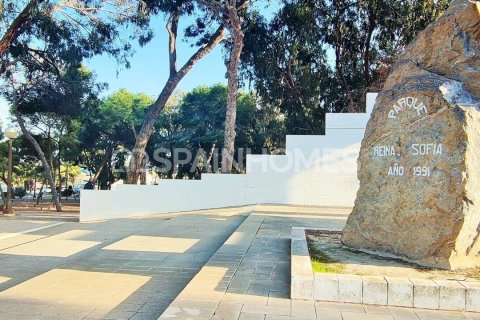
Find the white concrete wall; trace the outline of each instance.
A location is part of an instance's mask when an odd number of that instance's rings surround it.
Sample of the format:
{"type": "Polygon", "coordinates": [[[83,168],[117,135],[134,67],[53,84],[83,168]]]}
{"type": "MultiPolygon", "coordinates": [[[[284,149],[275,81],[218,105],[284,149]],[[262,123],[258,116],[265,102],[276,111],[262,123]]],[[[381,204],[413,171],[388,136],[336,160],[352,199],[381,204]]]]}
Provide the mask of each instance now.
{"type": "Polygon", "coordinates": [[[326,136],[286,136],[286,155],[247,155],[247,173],[243,175],[203,174],[201,180],[160,180],[159,185],[118,185],[111,191],[82,190],[81,199],[80,221],[87,221],[162,213],[267,203],[318,206],[353,206],[359,184],[357,177],[357,159],[367,122],[375,102],[376,94],[367,94],[367,112],[363,114],[326,114],[326,136]]]}

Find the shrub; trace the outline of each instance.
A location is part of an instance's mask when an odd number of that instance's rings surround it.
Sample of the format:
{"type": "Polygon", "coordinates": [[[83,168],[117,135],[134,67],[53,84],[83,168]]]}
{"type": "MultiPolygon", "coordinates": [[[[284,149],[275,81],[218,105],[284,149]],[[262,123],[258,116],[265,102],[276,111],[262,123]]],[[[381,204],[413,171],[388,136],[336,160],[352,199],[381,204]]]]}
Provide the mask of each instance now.
{"type": "Polygon", "coordinates": [[[21,199],[26,195],[26,191],[25,188],[21,187],[15,187],[13,193],[15,198],[19,198],[21,199]]]}

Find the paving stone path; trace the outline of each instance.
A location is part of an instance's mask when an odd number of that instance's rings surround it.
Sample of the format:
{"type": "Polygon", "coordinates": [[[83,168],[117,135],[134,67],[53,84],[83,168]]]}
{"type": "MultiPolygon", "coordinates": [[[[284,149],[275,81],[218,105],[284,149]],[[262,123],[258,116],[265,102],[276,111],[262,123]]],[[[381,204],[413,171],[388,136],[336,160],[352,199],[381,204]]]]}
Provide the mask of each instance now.
{"type": "Polygon", "coordinates": [[[0,220],[0,319],[157,319],[165,309],[231,234],[245,219],[244,208],[179,214],[159,215],[145,218],[123,219],[94,223],[65,223],[57,225],[51,221],[13,221],[5,219],[0,220]],[[40,230],[24,234],[17,232],[36,229],[40,230]]]}
{"type": "Polygon", "coordinates": [[[234,208],[87,223],[44,221],[40,219],[23,221],[0,218],[0,319],[159,319],[200,319],[231,320],[266,319],[405,320],[480,319],[480,314],[432,311],[413,309],[377,307],[362,305],[293,301],[289,299],[290,277],[290,235],[292,226],[331,228],[341,228],[344,224],[349,210],[270,206],[261,206],[252,208],[234,208]]]}
{"type": "Polygon", "coordinates": [[[383,307],[362,305],[289,300],[290,284],[290,243],[291,227],[342,228],[349,210],[330,210],[324,214],[306,215],[284,212],[288,207],[280,210],[271,207],[269,212],[254,212],[219,250],[162,315],[159,319],[170,319],[261,320],[293,319],[304,320],[318,319],[323,320],[425,320],[480,319],[480,314],[472,313],[448,312],[392,307],[383,307]]]}

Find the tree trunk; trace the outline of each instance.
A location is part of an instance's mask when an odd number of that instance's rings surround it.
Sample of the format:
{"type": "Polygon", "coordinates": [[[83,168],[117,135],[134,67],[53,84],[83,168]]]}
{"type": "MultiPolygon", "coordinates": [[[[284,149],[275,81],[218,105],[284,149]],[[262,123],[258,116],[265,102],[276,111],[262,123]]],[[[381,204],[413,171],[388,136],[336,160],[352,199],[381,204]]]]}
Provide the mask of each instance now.
{"type": "Polygon", "coordinates": [[[48,136],[47,140],[48,142],[47,146],[48,146],[47,152],[48,150],[49,160],[49,164],[52,175],[52,181],[54,184],[50,186],[52,187],[50,188],[55,188],[55,171],[53,160],[53,155],[51,139],[50,130],[48,130],[48,136]]]}
{"type": "Polygon", "coordinates": [[[0,57],[4,57],[13,42],[17,39],[20,34],[30,26],[35,8],[44,0],[31,0],[14,20],[7,30],[3,36],[0,41],[0,57]]]}
{"type": "Polygon", "coordinates": [[[205,166],[203,172],[206,173],[212,173],[212,165],[209,163],[211,162],[215,151],[216,145],[216,143],[213,143],[213,144],[208,155],[205,159],[205,166]]]}
{"type": "Polygon", "coordinates": [[[65,180],[66,178],[65,184],[65,188],[66,202],[68,202],[68,195],[69,197],[68,192],[69,192],[68,189],[68,165],[66,165],[66,173],[65,180]]]}
{"type": "Polygon", "coordinates": [[[91,160],[90,162],[90,158],[87,152],[84,149],[83,153],[84,153],[85,160],[89,173],[89,178],[92,179],[92,170],[94,169],[91,160]]]}
{"type": "Polygon", "coordinates": [[[111,160],[112,155],[111,155],[113,151],[113,147],[111,146],[109,146],[103,159],[101,164],[98,169],[93,178],[92,181],[93,184],[97,184],[96,183],[101,173],[109,160],[111,160]]]}
{"type": "Polygon", "coordinates": [[[172,144],[170,144],[170,153],[171,157],[170,158],[171,162],[171,166],[167,173],[167,178],[169,179],[173,179],[174,177],[175,170],[176,166],[174,154],[174,145],[172,144]]]}
{"type": "Polygon", "coordinates": [[[341,43],[341,39],[345,36],[342,33],[339,23],[340,15],[346,10],[348,6],[341,8],[337,6],[340,4],[346,5],[342,2],[333,1],[332,4],[335,4],[336,12],[335,23],[334,21],[336,31],[335,34],[336,41],[335,50],[335,65],[337,74],[341,78],[344,92],[349,104],[347,108],[348,112],[352,113],[356,111],[356,108],[352,94],[350,90],[349,85],[344,73],[343,67],[343,63],[345,58],[342,52],[344,48],[341,43]]]}
{"type": "Polygon", "coordinates": [[[224,138],[224,149],[222,153],[222,173],[231,173],[233,164],[234,151],[236,132],[235,128],[237,107],[238,81],[237,72],[240,61],[240,57],[243,49],[243,41],[244,35],[241,26],[241,22],[236,10],[234,8],[229,14],[233,43],[233,47],[230,55],[230,59],[228,67],[228,94],[224,138]]]}
{"type": "Polygon", "coordinates": [[[163,109],[179,81],[175,76],[173,80],[170,76],[160,95],[155,102],[149,109],[141,129],[137,137],[134,149],[130,161],[128,169],[127,179],[126,184],[137,184],[139,176],[143,170],[142,163],[143,165],[144,154],[147,144],[153,132],[154,123],[163,109]]]}
{"type": "Polygon", "coordinates": [[[369,22],[368,23],[367,36],[365,40],[364,53],[363,52],[364,56],[363,58],[364,62],[364,77],[365,85],[366,89],[368,89],[370,85],[371,78],[370,77],[370,53],[371,41],[376,25],[376,17],[374,13],[370,13],[368,18],[369,22]]]}
{"type": "Polygon", "coordinates": [[[340,58],[337,54],[336,61],[336,66],[337,72],[341,79],[342,80],[344,92],[349,102],[347,110],[351,113],[355,113],[357,111],[355,105],[354,100],[349,87],[348,82],[343,71],[343,67],[341,61],[340,63],[340,58]]]}
{"type": "Polygon", "coordinates": [[[372,32],[369,31],[366,41],[366,44],[364,54],[364,76],[365,86],[368,90],[368,88],[370,84],[370,54],[369,56],[370,50],[370,44],[373,30],[372,32]]]}
{"type": "MultiPolygon", "coordinates": [[[[178,72],[173,73],[171,72],[168,80],[159,96],[152,106],[148,110],[148,111],[136,140],[135,146],[133,150],[128,169],[126,184],[137,184],[139,176],[143,169],[142,165],[147,144],[153,132],[155,122],[161,112],[178,84],[193,67],[196,63],[209,53],[222,41],[224,36],[223,32],[224,30],[223,26],[220,26],[212,37],[209,43],[199,49],[178,72]]],[[[177,53],[170,46],[170,55],[177,53]]],[[[172,36],[169,40],[172,41],[172,36]]]]}
{"type": "Polygon", "coordinates": [[[13,149],[13,144],[12,139],[8,139],[8,159],[7,188],[7,194],[6,207],[4,211],[4,214],[10,214],[14,215],[15,213],[13,210],[13,185],[12,176],[13,149]]]}
{"type": "Polygon", "coordinates": [[[34,147],[42,163],[45,173],[50,184],[51,185],[52,197],[57,212],[62,212],[61,204],[60,204],[53,179],[52,171],[51,171],[45,156],[39,144],[33,137],[26,128],[24,121],[19,112],[15,110],[15,116],[23,134],[26,138],[34,147]]]}
{"type": "Polygon", "coordinates": [[[141,168],[144,168],[140,175],[140,184],[142,185],[146,185],[147,181],[146,163],[146,158],[144,157],[142,161],[141,168]]]}
{"type": "Polygon", "coordinates": [[[58,150],[57,165],[58,163],[58,189],[60,193],[61,191],[62,182],[61,179],[62,179],[61,172],[61,158],[60,160],[61,155],[60,148],[58,150]]]}

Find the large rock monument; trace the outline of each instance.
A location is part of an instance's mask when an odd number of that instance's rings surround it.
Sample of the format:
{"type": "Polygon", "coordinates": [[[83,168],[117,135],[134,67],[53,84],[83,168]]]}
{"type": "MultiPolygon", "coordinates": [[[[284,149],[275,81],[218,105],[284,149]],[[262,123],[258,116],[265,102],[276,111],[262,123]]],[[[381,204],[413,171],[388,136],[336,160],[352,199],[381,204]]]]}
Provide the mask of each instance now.
{"type": "Polygon", "coordinates": [[[367,127],[360,154],[358,176],[361,183],[353,211],[342,234],[342,243],[352,248],[397,257],[426,266],[450,269],[480,267],[480,2],[465,0],[453,0],[447,12],[422,32],[400,57],[377,99],[375,107],[367,127]]]}

